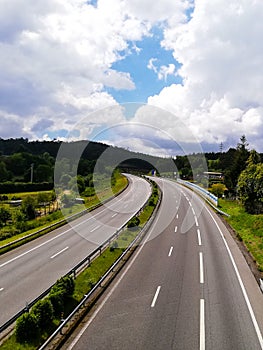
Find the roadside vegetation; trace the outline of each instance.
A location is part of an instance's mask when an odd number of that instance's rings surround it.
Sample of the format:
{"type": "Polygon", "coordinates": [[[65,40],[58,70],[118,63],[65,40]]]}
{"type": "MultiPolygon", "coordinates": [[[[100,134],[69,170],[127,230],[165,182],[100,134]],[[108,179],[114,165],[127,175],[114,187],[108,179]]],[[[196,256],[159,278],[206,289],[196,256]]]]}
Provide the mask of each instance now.
{"type": "MultiPolygon", "coordinates": [[[[0,247],[6,244],[28,235],[62,220],[65,216],[69,216],[81,211],[85,208],[89,209],[97,205],[102,201],[109,199],[114,194],[116,194],[127,186],[127,179],[117,171],[115,171],[112,178],[111,184],[112,188],[106,187],[108,181],[106,177],[101,178],[100,184],[95,188],[98,192],[88,196],[82,195],[85,206],[75,203],[76,194],[73,190],[70,194],[64,194],[62,189],[60,200],[58,200],[54,191],[50,191],[26,193],[6,194],[0,196],[0,228],[0,247]],[[22,199],[21,205],[17,206],[15,204],[22,199]],[[63,205],[63,211],[60,210],[63,205]]],[[[93,189],[93,187],[85,187],[84,192],[93,189]]]]}
{"type": "Polygon", "coordinates": [[[219,199],[220,208],[222,210],[230,215],[230,217],[226,219],[236,232],[237,238],[241,241],[243,241],[248,250],[251,254],[255,261],[259,270],[259,271],[263,272],[263,214],[250,214],[246,212],[244,207],[240,201],[233,200],[219,199]]]}
{"type": "Polygon", "coordinates": [[[52,288],[48,296],[44,299],[39,301],[33,306],[29,312],[23,314],[17,321],[14,333],[0,347],[1,350],[11,350],[15,349],[22,350],[34,350],[38,348],[58,326],[63,318],[67,317],[77,305],[99,280],[114,263],[135,238],[151,216],[155,208],[159,198],[159,191],[156,183],[152,182],[153,190],[151,195],[144,209],[136,216],[129,221],[126,228],[120,233],[119,237],[115,240],[82,272],[77,276],[75,280],[69,276],[59,279],[52,288]]]}

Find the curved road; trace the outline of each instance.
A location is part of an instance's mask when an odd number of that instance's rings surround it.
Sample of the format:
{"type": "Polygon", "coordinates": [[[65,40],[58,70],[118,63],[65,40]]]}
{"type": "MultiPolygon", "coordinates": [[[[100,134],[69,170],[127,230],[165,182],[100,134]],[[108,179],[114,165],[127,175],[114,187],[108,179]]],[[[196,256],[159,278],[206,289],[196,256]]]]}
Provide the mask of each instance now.
{"type": "Polygon", "coordinates": [[[4,255],[0,256],[0,303],[1,307],[0,320],[0,325],[2,325],[15,314],[27,305],[26,304],[34,299],[54,283],[62,276],[110,237],[139,210],[149,197],[152,189],[146,180],[128,174],[129,186],[124,192],[101,207],[62,227],[46,235],[8,253],[4,255]]]}
{"type": "Polygon", "coordinates": [[[157,216],[143,243],[138,249],[130,262],[98,303],[94,311],[82,324],[65,345],[64,349],[70,350],[137,349],[158,350],[179,349],[222,350],[226,349],[253,350],[263,349],[261,332],[263,328],[263,296],[243,257],[226,228],[217,216],[203,202],[197,195],[175,183],[164,179],[156,179],[163,191],[163,200],[157,216]]]}

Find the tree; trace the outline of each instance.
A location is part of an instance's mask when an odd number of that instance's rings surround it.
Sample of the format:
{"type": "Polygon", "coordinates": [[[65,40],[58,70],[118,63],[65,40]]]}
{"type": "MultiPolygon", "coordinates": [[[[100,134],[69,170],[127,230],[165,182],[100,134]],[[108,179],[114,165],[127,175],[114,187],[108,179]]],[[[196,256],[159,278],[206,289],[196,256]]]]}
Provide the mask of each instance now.
{"type": "Polygon", "coordinates": [[[38,323],[39,328],[43,331],[44,330],[51,324],[54,317],[54,310],[51,302],[47,297],[46,299],[40,300],[34,305],[31,311],[36,318],[38,323]]]}
{"type": "Polygon", "coordinates": [[[21,209],[22,213],[26,216],[27,220],[30,220],[35,219],[35,213],[36,203],[35,199],[31,196],[28,196],[23,200],[21,209]]]}
{"type": "Polygon", "coordinates": [[[3,207],[1,207],[0,210],[0,227],[7,224],[5,223],[12,218],[12,216],[9,210],[3,207]]]}
{"type": "Polygon", "coordinates": [[[51,166],[45,164],[41,164],[37,166],[35,173],[35,175],[37,182],[48,182],[52,181],[52,178],[53,170],[51,166]]]}
{"type": "Polygon", "coordinates": [[[246,167],[246,163],[250,154],[248,148],[247,149],[248,145],[245,135],[241,136],[240,141],[237,145],[237,150],[235,154],[233,161],[232,159],[233,164],[229,173],[231,181],[229,181],[228,186],[229,186],[231,182],[233,187],[232,190],[235,191],[237,185],[238,179],[241,173],[246,167]]]}
{"type": "Polygon", "coordinates": [[[22,343],[27,342],[32,342],[38,335],[39,337],[39,330],[38,323],[37,319],[35,315],[31,313],[25,313],[17,319],[16,326],[16,337],[18,342],[22,343]]]}
{"type": "Polygon", "coordinates": [[[247,162],[247,167],[241,173],[238,180],[238,193],[241,200],[247,212],[253,214],[258,214],[263,212],[263,163],[259,163],[259,156],[255,151],[251,151],[250,155],[247,162]]]}
{"type": "Polygon", "coordinates": [[[220,198],[221,197],[222,197],[224,193],[227,189],[225,185],[222,183],[216,183],[214,184],[213,184],[211,188],[211,192],[216,195],[216,196],[220,198]]]}
{"type": "Polygon", "coordinates": [[[2,161],[0,161],[0,179],[1,183],[3,181],[5,181],[9,179],[9,172],[7,171],[5,163],[2,161]]]}

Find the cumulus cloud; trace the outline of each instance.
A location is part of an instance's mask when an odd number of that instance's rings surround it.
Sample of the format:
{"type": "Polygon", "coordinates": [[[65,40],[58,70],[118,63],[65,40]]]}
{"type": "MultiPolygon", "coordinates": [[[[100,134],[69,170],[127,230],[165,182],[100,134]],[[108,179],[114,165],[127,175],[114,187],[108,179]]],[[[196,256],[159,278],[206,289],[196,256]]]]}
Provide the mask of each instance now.
{"type": "Polygon", "coordinates": [[[164,31],[163,47],[168,50],[172,50],[174,58],[180,63],[181,67],[178,72],[183,80],[182,86],[174,84],[165,88],[157,95],[149,97],[148,103],[159,106],[173,112],[184,121],[195,134],[201,142],[218,143],[233,138],[239,139],[242,134],[246,134],[247,138],[252,140],[252,144],[259,144],[259,140],[262,139],[263,119],[262,107],[263,103],[263,97],[261,90],[263,83],[262,65],[263,57],[263,44],[260,38],[263,31],[263,23],[260,19],[263,15],[263,3],[259,1],[218,0],[212,2],[208,0],[197,0],[191,21],[175,26],[168,23],[164,31]]]}
{"type": "MultiPolygon", "coordinates": [[[[263,73],[262,69],[263,55],[263,43],[261,38],[263,30],[263,2],[259,0],[180,0],[176,1],[162,0],[153,5],[152,0],[98,0],[95,5],[85,0],[48,0],[44,1],[24,0],[1,0],[0,5],[0,97],[1,137],[22,136],[33,138],[48,138],[52,135],[64,135],[71,129],[71,135],[88,136],[101,127],[126,122],[125,113],[121,110],[105,114],[102,109],[119,105],[110,90],[135,90],[137,82],[128,67],[126,72],[113,68],[114,64],[123,60],[129,55],[138,55],[144,50],[143,39],[154,35],[153,28],[158,28],[162,49],[172,52],[175,61],[159,61],[161,56],[152,52],[142,64],[157,75],[158,79],[165,83],[170,75],[179,76],[182,83],[169,85],[147,99],[149,104],[170,112],[166,115],[140,108],[133,118],[133,122],[154,125],[181,142],[185,140],[192,141],[188,134],[194,135],[200,143],[215,144],[237,142],[242,133],[246,135],[250,145],[262,151],[263,115],[263,73]],[[85,128],[77,133],[76,125],[85,118],[85,128]],[[184,134],[184,128],[190,132],[184,134]],[[101,112],[94,114],[95,109],[101,112]]],[[[144,84],[143,78],[138,84],[144,84]]],[[[138,149],[143,145],[138,143],[138,149]]]]}
{"type": "MultiPolygon", "coordinates": [[[[116,104],[114,98],[104,90],[106,86],[116,89],[134,89],[134,83],[129,73],[116,71],[111,68],[112,64],[121,59],[132,50],[139,52],[135,44],[130,49],[127,42],[139,40],[149,32],[147,25],[127,13],[123,2],[118,0],[99,0],[96,7],[89,4],[84,0],[73,1],[51,0],[44,1],[20,0],[9,1],[3,0],[0,5],[0,67],[0,104],[2,109],[9,113],[23,116],[22,123],[28,124],[27,118],[33,115],[40,115],[39,122],[44,118],[53,119],[54,125],[58,125],[61,121],[59,117],[67,114],[67,119],[78,121],[80,115],[88,114],[94,109],[116,104]],[[48,114],[43,115],[44,109],[48,114]]],[[[36,120],[30,131],[32,138],[38,129],[36,120]]]]}

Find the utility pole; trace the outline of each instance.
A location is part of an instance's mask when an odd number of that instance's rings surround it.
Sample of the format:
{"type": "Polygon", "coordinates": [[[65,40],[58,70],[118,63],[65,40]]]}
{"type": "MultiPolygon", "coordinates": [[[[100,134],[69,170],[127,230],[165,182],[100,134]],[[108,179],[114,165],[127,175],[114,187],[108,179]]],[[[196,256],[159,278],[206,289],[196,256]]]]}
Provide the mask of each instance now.
{"type": "Polygon", "coordinates": [[[222,153],[223,149],[223,143],[221,142],[219,147],[220,149],[220,153],[222,153]]]}

